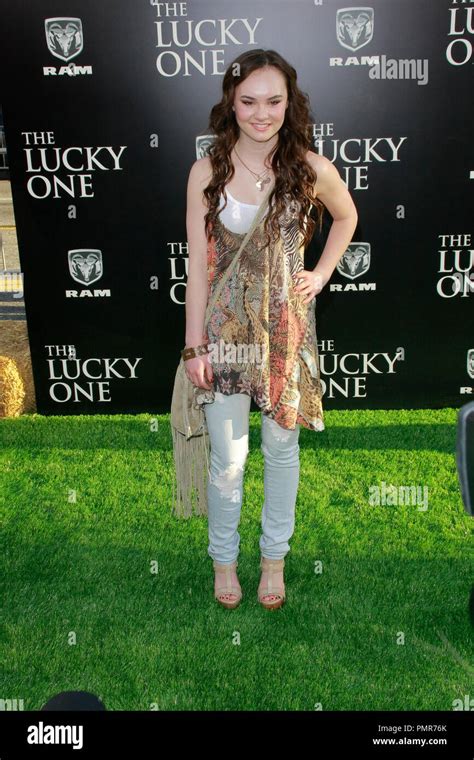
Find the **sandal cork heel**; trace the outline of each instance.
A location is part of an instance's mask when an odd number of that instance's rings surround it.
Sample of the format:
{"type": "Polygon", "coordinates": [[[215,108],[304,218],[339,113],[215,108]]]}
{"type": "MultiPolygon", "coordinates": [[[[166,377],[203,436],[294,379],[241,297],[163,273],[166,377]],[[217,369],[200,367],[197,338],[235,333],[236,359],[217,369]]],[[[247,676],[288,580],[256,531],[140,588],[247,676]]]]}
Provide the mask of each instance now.
{"type": "Polygon", "coordinates": [[[239,585],[232,584],[232,571],[237,569],[238,561],[230,564],[221,564],[213,560],[213,567],[216,574],[216,580],[218,575],[225,575],[225,585],[219,585],[215,590],[215,599],[224,607],[228,609],[234,609],[239,605],[242,598],[242,591],[239,585]],[[228,598],[232,596],[237,597],[234,599],[228,598]]]}
{"type": "Polygon", "coordinates": [[[258,600],[262,606],[268,609],[277,609],[281,607],[285,601],[286,597],[284,585],[275,584],[274,573],[283,571],[285,562],[284,558],[277,560],[272,560],[262,556],[260,564],[261,570],[268,573],[267,584],[261,582],[258,591],[258,600]],[[274,597],[269,599],[265,597],[274,597]]]}

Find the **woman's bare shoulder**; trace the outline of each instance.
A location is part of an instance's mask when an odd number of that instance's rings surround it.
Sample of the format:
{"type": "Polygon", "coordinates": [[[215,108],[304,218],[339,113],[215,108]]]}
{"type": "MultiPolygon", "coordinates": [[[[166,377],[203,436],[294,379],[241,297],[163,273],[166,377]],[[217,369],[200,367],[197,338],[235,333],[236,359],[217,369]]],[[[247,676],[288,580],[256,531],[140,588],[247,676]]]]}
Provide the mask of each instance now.
{"type": "Polygon", "coordinates": [[[316,195],[320,194],[326,191],[332,186],[336,179],[340,181],[340,177],[334,164],[324,156],[311,151],[307,151],[306,156],[307,161],[316,172],[317,178],[314,189],[316,195]]]}
{"type": "Polygon", "coordinates": [[[308,150],[306,154],[306,159],[307,161],[317,173],[323,173],[328,170],[328,165],[333,165],[326,157],[316,153],[308,150]]]}
{"type": "Polygon", "coordinates": [[[195,184],[201,185],[204,187],[208,185],[212,175],[212,167],[210,158],[208,155],[196,160],[192,165],[190,171],[190,179],[197,183],[195,184]]]}

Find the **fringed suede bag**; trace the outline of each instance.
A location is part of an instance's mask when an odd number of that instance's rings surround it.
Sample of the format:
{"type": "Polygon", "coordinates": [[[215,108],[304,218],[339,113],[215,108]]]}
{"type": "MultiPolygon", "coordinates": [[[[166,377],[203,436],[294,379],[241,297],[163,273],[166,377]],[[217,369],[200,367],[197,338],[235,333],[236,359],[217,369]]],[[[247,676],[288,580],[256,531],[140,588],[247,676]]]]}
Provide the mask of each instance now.
{"type": "MultiPolygon", "coordinates": [[[[203,404],[214,402],[215,397],[214,390],[210,389],[207,395],[203,389],[193,385],[185,371],[184,361],[182,356],[176,373],[171,404],[171,424],[174,462],[173,497],[172,511],[175,516],[187,518],[193,516],[193,507],[195,515],[207,515],[207,486],[209,471],[210,444],[203,404]],[[196,391],[199,391],[201,404],[196,401],[196,391]]],[[[234,270],[242,252],[260,221],[272,189],[271,187],[266,193],[257,211],[251,226],[244,238],[238,251],[224,273],[209,300],[206,311],[204,333],[213,308],[219,297],[225,284],[234,270]]]]}

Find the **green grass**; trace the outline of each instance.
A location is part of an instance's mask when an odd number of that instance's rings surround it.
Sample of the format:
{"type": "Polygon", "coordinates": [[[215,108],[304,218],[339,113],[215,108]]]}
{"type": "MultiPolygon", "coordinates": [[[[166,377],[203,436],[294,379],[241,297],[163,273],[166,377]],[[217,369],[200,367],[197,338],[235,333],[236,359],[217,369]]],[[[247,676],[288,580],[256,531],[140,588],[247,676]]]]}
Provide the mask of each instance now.
{"type": "Polygon", "coordinates": [[[239,608],[225,611],[213,598],[212,562],[207,553],[207,518],[179,520],[171,515],[172,451],[169,415],[46,417],[34,415],[0,421],[0,489],[3,590],[0,642],[2,665],[2,699],[24,699],[24,710],[38,710],[53,694],[65,690],[89,690],[101,696],[109,710],[311,710],[438,710],[452,710],[453,700],[474,697],[473,633],[467,605],[474,578],[472,518],[463,511],[455,464],[456,409],[429,411],[325,411],[326,430],[320,434],[301,428],[301,471],[295,530],[285,568],[287,605],[271,612],[258,605],[260,512],[263,501],[263,461],[260,445],[260,416],[252,411],[240,533],[239,576],[245,596],[239,608]],[[369,505],[369,487],[381,484],[428,486],[430,503],[425,511],[414,505],[369,505]]]}

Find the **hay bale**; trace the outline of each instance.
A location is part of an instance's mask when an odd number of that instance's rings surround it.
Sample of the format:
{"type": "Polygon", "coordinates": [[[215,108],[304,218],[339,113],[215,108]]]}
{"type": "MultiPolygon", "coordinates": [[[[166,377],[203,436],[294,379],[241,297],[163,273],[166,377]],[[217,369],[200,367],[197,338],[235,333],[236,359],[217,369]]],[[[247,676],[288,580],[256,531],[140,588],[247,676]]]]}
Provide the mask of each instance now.
{"type": "Polygon", "coordinates": [[[22,413],[36,413],[36,397],[33,376],[27,324],[25,320],[6,320],[0,322],[0,356],[7,357],[14,360],[17,368],[23,380],[26,395],[23,408],[22,413]]]}
{"type": "Polygon", "coordinates": [[[19,416],[23,412],[25,395],[25,390],[23,381],[15,361],[7,356],[0,356],[0,417],[14,417],[19,416]]]}

